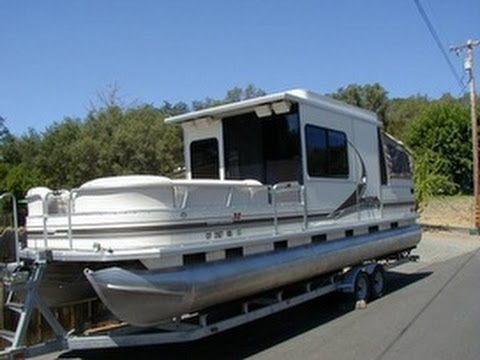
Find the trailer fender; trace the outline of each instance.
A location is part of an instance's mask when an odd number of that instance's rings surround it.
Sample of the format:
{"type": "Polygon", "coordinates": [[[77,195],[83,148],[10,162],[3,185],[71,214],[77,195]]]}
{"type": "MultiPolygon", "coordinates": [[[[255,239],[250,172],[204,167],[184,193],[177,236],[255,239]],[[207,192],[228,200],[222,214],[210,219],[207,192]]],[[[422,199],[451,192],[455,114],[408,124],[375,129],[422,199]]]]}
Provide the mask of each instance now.
{"type": "Polygon", "coordinates": [[[370,277],[378,267],[383,267],[377,263],[367,263],[360,266],[356,266],[351,268],[344,273],[337,288],[341,292],[351,294],[355,292],[355,285],[357,281],[359,274],[364,273],[370,277]]]}

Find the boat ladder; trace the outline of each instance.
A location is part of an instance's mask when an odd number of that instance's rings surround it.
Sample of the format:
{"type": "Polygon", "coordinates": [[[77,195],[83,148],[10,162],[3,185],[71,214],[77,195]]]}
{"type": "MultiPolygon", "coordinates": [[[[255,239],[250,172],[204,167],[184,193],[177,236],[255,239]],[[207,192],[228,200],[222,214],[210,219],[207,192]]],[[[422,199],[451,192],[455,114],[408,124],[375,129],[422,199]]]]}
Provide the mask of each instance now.
{"type": "Polygon", "coordinates": [[[28,356],[40,355],[41,353],[64,349],[65,345],[65,341],[66,331],[56,318],[39,292],[39,287],[46,269],[48,252],[39,253],[39,257],[29,266],[17,262],[8,264],[7,269],[8,274],[4,278],[4,285],[8,293],[5,304],[6,308],[18,314],[18,320],[15,331],[0,329],[0,337],[10,343],[10,346],[3,350],[0,350],[0,357],[14,358],[15,355],[28,352],[28,356]],[[47,343],[38,344],[42,346],[26,347],[26,336],[32,315],[36,308],[48,323],[54,332],[56,339],[47,343]]]}

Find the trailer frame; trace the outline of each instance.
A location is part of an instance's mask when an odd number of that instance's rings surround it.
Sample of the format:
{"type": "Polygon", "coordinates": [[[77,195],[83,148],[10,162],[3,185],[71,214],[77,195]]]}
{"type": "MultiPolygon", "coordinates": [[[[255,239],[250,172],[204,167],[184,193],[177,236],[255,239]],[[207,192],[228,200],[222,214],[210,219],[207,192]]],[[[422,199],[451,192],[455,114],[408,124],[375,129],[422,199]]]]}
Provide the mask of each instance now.
{"type": "Polygon", "coordinates": [[[138,346],[149,346],[190,342],[202,339],[266,317],[336,291],[353,295],[354,301],[366,303],[370,294],[370,289],[365,293],[359,292],[358,282],[360,278],[369,279],[377,269],[383,270],[392,268],[409,261],[416,261],[418,257],[410,254],[410,249],[378,261],[372,260],[328,275],[306,280],[228,304],[222,304],[198,313],[185,315],[171,320],[159,326],[148,328],[134,327],[125,323],[114,326],[111,329],[88,334],[74,334],[72,329],[69,333],[60,325],[38,292],[44,271],[48,263],[48,253],[44,254],[31,264],[29,275],[25,272],[25,266],[13,274],[12,282],[6,286],[11,291],[26,291],[25,303],[21,307],[20,321],[15,332],[2,332],[13,341],[11,346],[0,352],[0,357],[11,359],[20,354],[25,357],[32,357],[57,351],[89,351],[138,346]],[[29,317],[36,306],[55,332],[56,339],[30,346],[23,345],[23,340],[29,321],[29,317]],[[219,309],[230,306],[237,310],[217,320],[215,316],[219,309]]]}

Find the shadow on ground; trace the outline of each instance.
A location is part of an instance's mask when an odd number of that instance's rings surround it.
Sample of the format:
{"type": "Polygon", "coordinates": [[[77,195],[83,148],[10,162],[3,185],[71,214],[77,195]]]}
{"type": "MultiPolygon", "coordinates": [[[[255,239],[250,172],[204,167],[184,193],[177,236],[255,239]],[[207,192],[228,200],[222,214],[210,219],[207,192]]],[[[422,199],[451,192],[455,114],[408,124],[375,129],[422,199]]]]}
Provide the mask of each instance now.
{"type": "MultiPolygon", "coordinates": [[[[255,354],[342,316],[347,313],[354,310],[354,304],[344,296],[337,294],[330,294],[293,308],[254,322],[202,340],[183,344],[167,345],[121,349],[116,350],[84,352],[70,352],[63,354],[61,358],[106,359],[152,359],[159,356],[163,359],[241,359],[255,354]]],[[[388,289],[385,296],[430,276],[433,272],[424,272],[412,274],[406,274],[390,271],[387,274],[388,289]]]]}

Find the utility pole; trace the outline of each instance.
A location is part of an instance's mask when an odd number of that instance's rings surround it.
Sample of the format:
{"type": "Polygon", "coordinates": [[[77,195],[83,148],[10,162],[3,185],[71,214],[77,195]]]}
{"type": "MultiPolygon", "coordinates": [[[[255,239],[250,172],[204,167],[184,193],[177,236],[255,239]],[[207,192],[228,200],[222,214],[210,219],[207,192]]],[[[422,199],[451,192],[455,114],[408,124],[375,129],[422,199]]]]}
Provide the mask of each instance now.
{"type": "Polygon", "coordinates": [[[480,181],[479,170],[480,166],[479,162],[480,158],[479,127],[476,115],[476,98],[475,83],[474,60],[474,47],[480,45],[480,40],[469,40],[464,44],[450,47],[450,50],[459,54],[465,51],[466,55],[464,64],[465,70],[469,76],[470,101],[471,105],[472,138],[473,156],[473,173],[474,195],[475,210],[474,211],[474,228],[473,230],[477,235],[480,231],[480,181]]]}

